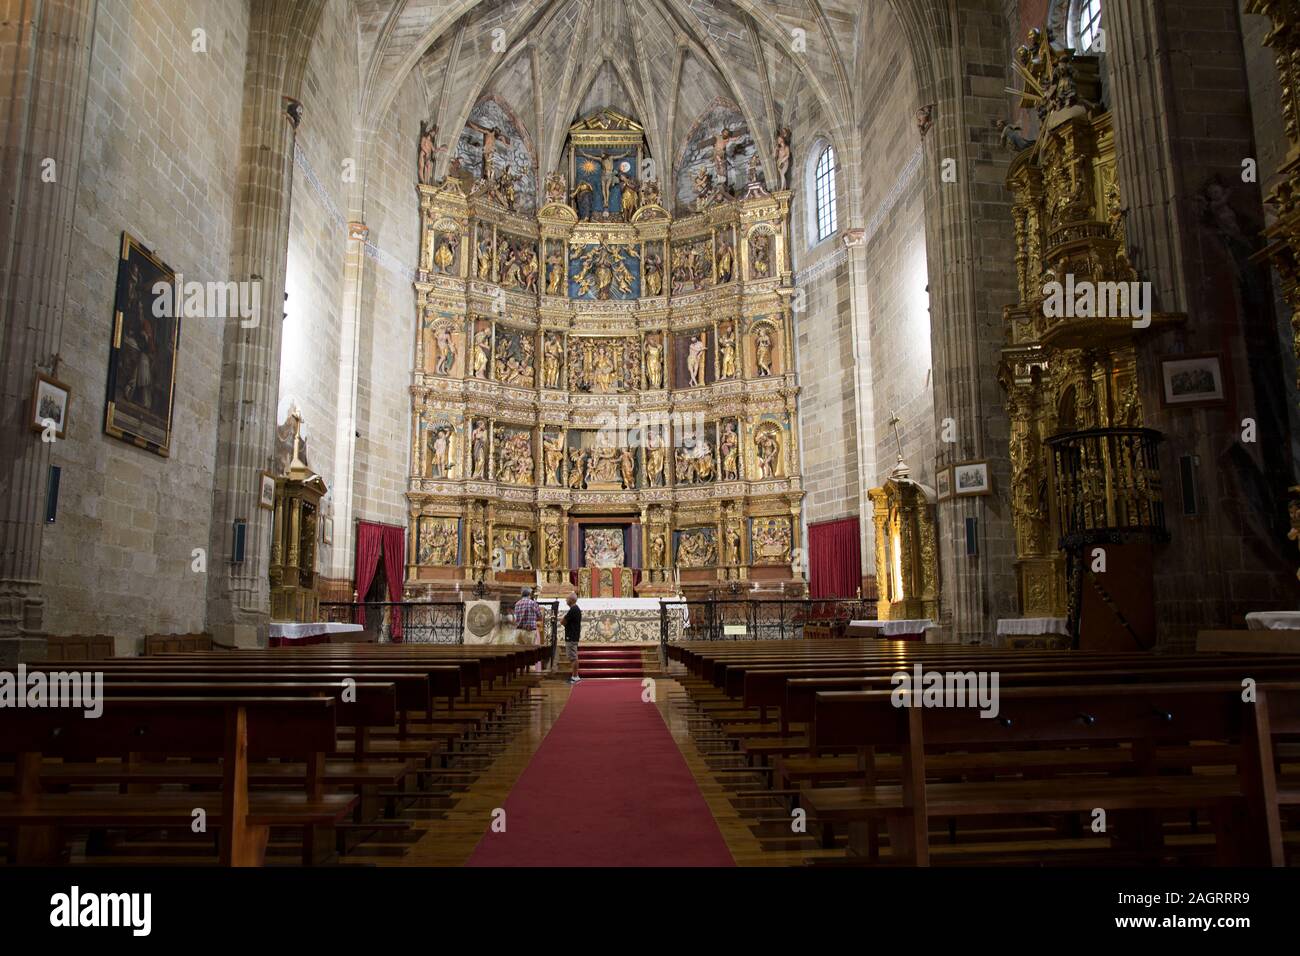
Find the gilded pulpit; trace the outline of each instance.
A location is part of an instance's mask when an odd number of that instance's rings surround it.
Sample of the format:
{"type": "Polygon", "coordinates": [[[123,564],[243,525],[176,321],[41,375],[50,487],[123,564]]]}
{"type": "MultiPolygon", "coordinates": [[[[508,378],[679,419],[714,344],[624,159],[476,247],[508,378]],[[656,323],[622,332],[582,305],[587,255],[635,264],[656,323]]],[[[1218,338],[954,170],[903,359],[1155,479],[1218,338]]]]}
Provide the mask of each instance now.
{"type": "Polygon", "coordinates": [[[877,614],[880,620],[937,620],[939,616],[937,541],[934,517],[934,504],[925,488],[909,478],[907,467],[901,461],[882,486],[868,491],[874,510],[876,553],[876,577],[879,593],[877,614]]]}
{"type": "Polygon", "coordinates": [[[294,429],[292,459],[285,474],[275,477],[275,489],[270,571],[272,621],[314,621],[318,619],[319,589],[317,570],[318,521],[321,501],[327,490],[324,480],[312,471],[301,458],[301,418],[295,414],[292,418],[294,429]]]}

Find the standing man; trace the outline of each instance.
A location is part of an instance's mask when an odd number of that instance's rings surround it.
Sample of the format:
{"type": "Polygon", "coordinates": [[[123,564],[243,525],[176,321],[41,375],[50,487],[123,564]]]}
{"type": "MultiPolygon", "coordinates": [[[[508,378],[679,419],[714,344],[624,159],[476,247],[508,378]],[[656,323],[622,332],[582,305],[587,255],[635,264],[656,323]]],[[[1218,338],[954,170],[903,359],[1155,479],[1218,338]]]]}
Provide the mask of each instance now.
{"type": "Polygon", "coordinates": [[[581,680],[578,671],[578,653],[580,636],[582,612],[577,603],[578,599],[576,592],[570,592],[566,599],[567,609],[562,619],[564,630],[566,657],[571,666],[569,683],[575,684],[581,680]]]}
{"type": "Polygon", "coordinates": [[[541,623],[540,606],[532,598],[532,589],[525,585],[521,590],[521,596],[514,606],[512,615],[515,623],[515,643],[521,645],[530,646],[541,643],[541,623]]]}

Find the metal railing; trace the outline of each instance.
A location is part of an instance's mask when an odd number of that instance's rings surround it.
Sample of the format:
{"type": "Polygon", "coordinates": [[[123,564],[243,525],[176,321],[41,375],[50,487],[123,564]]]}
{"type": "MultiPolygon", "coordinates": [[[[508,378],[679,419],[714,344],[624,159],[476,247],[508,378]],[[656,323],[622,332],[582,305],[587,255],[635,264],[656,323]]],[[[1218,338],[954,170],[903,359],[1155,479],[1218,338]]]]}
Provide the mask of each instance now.
{"type": "Polygon", "coordinates": [[[846,623],[852,620],[874,620],[876,616],[876,600],[844,599],[763,599],[709,598],[697,600],[664,600],[660,606],[660,644],[668,644],[675,627],[672,617],[685,611],[685,625],[682,629],[681,640],[768,640],[803,639],[805,624],[846,623]]]}
{"type": "Polygon", "coordinates": [[[327,621],[360,624],[375,641],[385,643],[395,640],[406,643],[443,644],[463,644],[464,604],[460,602],[321,602],[319,611],[327,621]]]}

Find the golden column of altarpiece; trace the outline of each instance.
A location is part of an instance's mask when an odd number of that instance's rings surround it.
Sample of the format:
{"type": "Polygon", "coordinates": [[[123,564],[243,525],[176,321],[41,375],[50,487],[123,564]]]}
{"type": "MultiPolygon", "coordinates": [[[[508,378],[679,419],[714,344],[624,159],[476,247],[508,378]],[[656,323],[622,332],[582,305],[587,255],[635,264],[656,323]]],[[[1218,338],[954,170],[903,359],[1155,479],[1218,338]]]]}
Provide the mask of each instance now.
{"type": "Polygon", "coordinates": [[[633,119],[603,109],[571,126],[562,172],[549,173],[536,213],[518,210],[511,171],[449,177],[438,185],[420,185],[421,257],[415,288],[418,320],[411,402],[412,449],[409,479],[408,585],[411,598],[443,596],[463,582],[540,583],[551,596],[569,588],[571,570],[597,565],[640,570],[639,594],[661,595],[742,580],[773,587],[789,582],[803,494],[795,426],[798,396],[791,341],[792,278],[787,237],[790,193],[768,193],[751,170],[748,188],[733,195],[720,176],[701,173],[692,212],[674,217],[661,201],[659,183],[646,176],[644,130],[633,119]]]}

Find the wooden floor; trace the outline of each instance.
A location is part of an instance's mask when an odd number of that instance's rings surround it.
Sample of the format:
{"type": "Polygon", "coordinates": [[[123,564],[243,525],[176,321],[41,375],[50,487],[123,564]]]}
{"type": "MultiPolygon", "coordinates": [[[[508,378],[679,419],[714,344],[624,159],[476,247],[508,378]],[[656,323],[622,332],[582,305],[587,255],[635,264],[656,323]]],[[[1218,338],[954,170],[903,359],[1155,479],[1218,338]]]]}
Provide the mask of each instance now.
{"type": "MultiPolygon", "coordinates": [[[[404,810],[401,816],[414,824],[410,833],[386,850],[381,836],[367,841],[364,851],[347,854],[342,865],[425,866],[464,866],[490,825],[493,810],[500,807],[559,717],[572,692],[565,669],[559,676],[534,676],[528,704],[513,708],[510,718],[514,736],[501,750],[482,761],[480,770],[463,790],[404,810]]],[[[799,865],[816,852],[805,840],[785,850],[769,841],[760,842],[751,828],[754,819],[736,807],[730,785],[717,773],[695,742],[686,694],[676,680],[663,674],[657,648],[645,648],[645,668],[655,683],[655,702],[698,785],[738,866],[799,865]]]]}

